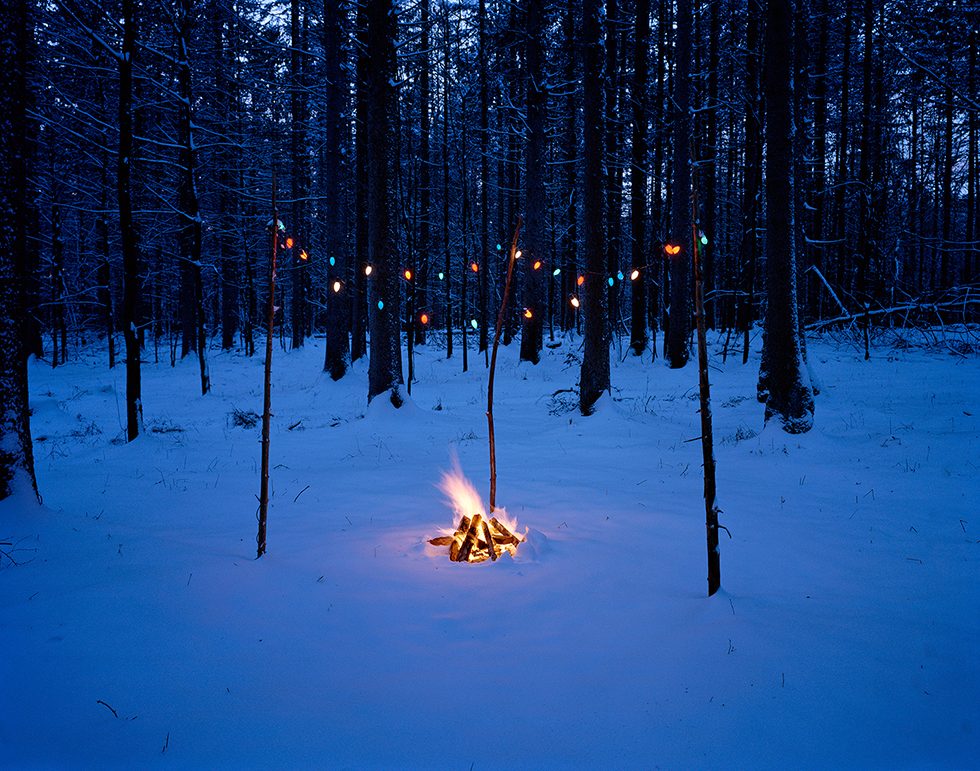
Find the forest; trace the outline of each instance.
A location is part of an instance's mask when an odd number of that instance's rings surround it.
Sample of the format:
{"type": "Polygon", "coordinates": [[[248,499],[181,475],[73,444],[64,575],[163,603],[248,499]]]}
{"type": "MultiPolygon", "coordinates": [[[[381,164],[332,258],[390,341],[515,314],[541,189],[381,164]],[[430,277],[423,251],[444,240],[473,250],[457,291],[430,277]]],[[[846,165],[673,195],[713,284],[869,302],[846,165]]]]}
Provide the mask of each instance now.
{"type": "MultiPolygon", "coordinates": [[[[279,557],[386,609],[390,622],[364,622],[355,610],[331,671],[366,707],[348,745],[304,738],[302,722],[268,682],[258,688],[288,724],[286,762],[411,766],[405,736],[372,747],[369,739],[411,695],[362,694],[339,673],[390,631],[417,623],[400,600],[430,620],[406,646],[438,646],[441,615],[425,592],[484,589],[487,616],[505,616],[513,590],[538,581],[519,606],[530,614],[572,569],[555,567],[586,541],[599,549],[583,563],[596,575],[631,554],[611,575],[639,588],[650,539],[698,547],[678,563],[698,574],[707,548],[709,611],[674,607],[681,582],[666,565],[653,571],[673,599],[652,602],[686,631],[678,639],[656,640],[679,657],[708,650],[699,625],[718,622],[732,655],[736,631],[760,644],[749,669],[710,680],[741,694],[766,658],[762,617],[772,610],[785,630],[806,617],[793,596],[748,605],[753,631],[733,630],[737,600],[759,599],[755,561],[782,548],[845,562],[874,583],[894,568],[863,564],[853,510],[872,505],[903,569],[923,562],[902,539],[929,529],[909,518],[918,503],[934,527],[930,553],[956,562],[951,592],[938,565],[925,581],[903,574],[909,593],[946,597],[938,611],[948,626],[925,646],[949,646],[946,698],[934,728],[953,731],[945,746],[896,729],[912,691],[892,695],[894,714],[879,717],[894,745],[880,756],[853,737],[801,745],[811,698],[843,684],[833,672],[790,706],[783,738],[742,758],[747,765],[959,761],[980,718],[964,684],[980,682],[963,642],[978,631],[980,597],[964,583],[978,556],[966,501],[980,436],[975,426],[980,300],[980,5],[955,0],[5,0],[0,29],[0,503],[0,576],[29,594],[45,534],[63,560],[73,553],[67,527],[84,528],[81,551],[101,566],[104,533],[132,529],[141,499],[149,517],[131,538],[172,548],[178,526],[196,534],[173,571],[215,579],[195,613],[229,599],[228,556],[213,543],[254,538],[251,512],[258,499],[258,558],[280,527],[279,557]],[[441,485],[457,518],[449,530],[432,530],[430,493],[404,494],[452,463],[441,485]],[[488,559],[501,579],[434,574],[435,546],[450,545],[450,561],[488,559]],[[816,547],[801,520],[781,535],[764,524],[790,500],[814,521],[816,547]],[[484,466],[490,442],[489,508],[458,467],[484,466]],[[317,563],[323,532],[353,546],[330,569],[317,563]],[[503,503],[533,517],[523,535],[496,504],[498,451],[503,503]],[[719,555],[729,547],[743,598],[722,588],[719,555]],[[380,548],[400,553],[410,564],[367,573],[380,548]],[[34,525],[30,513],[39,501],[70,520],[34,525]],[[636,530],[599,535],[599,510],[636,530]],[[771,462],[776,503],[754,499],[770,487],[762,463],[771,462]],[[215,523],[200,524],[194,496],[217,512],[215,523]],[[738,533],[719,501],[749,516],[738,533]],[[408,583],[387,599],[385,579],[408,583]]],[[[641,695],[622,685],[595,736],[568,733],[489,763],[506,767],[616,765],[614,716],[632,713],[641,695]]],[[[530,684],[492,700],[534,722],[518,701],[577,671],[589,646],[615,658],[615,645],[596,630],[552,666],[519,665],[530,684]]],[[[304,598],[275,561],[245,582],[266,613],[288,595],[286,628],[311,639],[304,598]]],[[[174,579],[154,556],[139,580],[180,631],[163,660],[190,655],[195,673],[224,665],[192,642],[201,620],[185,620],[145,582],[174,579]]],[[[85,593],[77,610],[11,601],[7,624],[24,632],[14,660],[37,666],[30,629],[110,600],[85,593]]],[[[170,724],[158,718],[150,735],[101,737],[90,757],[126,765],[170,746],[170,724]]],[[[244,765],[277,757],[244,737],[259,711],[248,705],[238,745],[197,732],[183,764],[214,755],[244,765]]],[[[55,743],[42,755],[24,742],[45,707],[34,701],[7,730],[17,767],[79,761],[75,749],[55,743]]],[[[898,645],[920,622],[895,606],[840,653],[851,664],[882,636],[898,645]]],[[[673,740],[672,727],[652,736],[667,765],[730,765],[735,756],[673,740]]],[[[852,584],[810,629],[817,644],[832,644],[834,617],[867,611],[852,584]]],[[[610,599],[601,583],[557,604],[557,628],[576,638],[571,619],[610,599]]],[[[467,628],[488,648],[497,635],[459,597],[453,640],[465,649],[467,628]]],[[[554,647],[543,619],[504,627],[542,660],[554,647]]],[[[416,732],[431,739],[443,686],[423,681],[416,732]]],[[[155,646],[171,627],[126,605],[118,613],[137,613],[133,644],[155,646]]],[[[650,762],[651,744],[628,739],[619,760],[630,768],[650,762]]],[[[743,703],[741,724],[719,723],[734,741],[769,709],[743,703]]],[[[646,613],[642,594],[633,589],[604,612],[646,613]]],[[[897,649],[873,676],[888,679],[911,664],[897,649]]],[[[282,645],[302,660],[325,653],[308,641],[282,645]]],[[[284,675],[300,692],[308,671],[283,659],[284,675]]],[[[122,723],[109,698],[85,691],[86,701],[122,723]]],[[[92,725],[65,713],[58,720],[81,737],[92,725]]],[[[251,679],[256,665],[236,657],[236,675],[251,679]]],[[[74,581],[69,566],[36,581],[74,581]]],[[[255,547],[230,546],[238,561],[256,556],[255,547]]],[[[855,695],[854,711],[885,702],[855,695]]],[[[208,694],[201,709],[211,715],[224,709],[208,694]]],[[[826,719],[846,735],[844,710],[826,719]]],[[[547,701],[563,715],[562,686],[547,701]]],[[[773,572],[796,590],[792,568],[773,572]]],[[[421,766],[446,763],[425,750],[421,766]]],[[[96,671],[113,678],[115,659],[96,671]]]]}

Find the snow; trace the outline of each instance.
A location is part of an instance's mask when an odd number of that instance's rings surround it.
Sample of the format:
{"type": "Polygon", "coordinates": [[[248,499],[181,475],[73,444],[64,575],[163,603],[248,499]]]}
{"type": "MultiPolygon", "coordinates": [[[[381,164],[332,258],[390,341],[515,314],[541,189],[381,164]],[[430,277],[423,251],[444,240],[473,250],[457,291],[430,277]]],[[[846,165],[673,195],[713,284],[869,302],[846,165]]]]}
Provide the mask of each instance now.
{"type": "Polygon", "coordinates": [[[261,411],[262,357],[212,353],[212,394],[201,398],[196,361],[144,367],[143,398],[148,433],[125,445],[125,370],[108,371],[100,350],[57,369],[35,362],[30,373],[37,470],[44,508],[24,497],[0,503],[0,541],[14,542],[21,565],[0,567],[0,739],[4,767],[219,767],[705,767],[974,766],[980,744],[980,587],[980,523],[975,503],[979,361],[921,348],[860,352],[811,338],[808,357],[823,381],[812,432],[791,437],[763,423],[763,408],[754,399],[758,361],[713,355],[712,390],[721,524],[722,592],[708,600],[699,443],[696,369],[670,370],[660,360],[613,359],[613,390],[589,419],[569,410],[578,376],[577,342],[544,352],[540,366],[517,365],[517,344],[501,349],[495,391],[499,503],[531,533],[514,560],[458,566],[424,540],[455,523],[438,485],[454,454],[481,494],[487,491],[486,372],[474,350],[469,374],[437,348],[416,347],[418,381],[405,408],[366,403],[366,361],[338,383],[322,373],[322,340],[274,357],[272,484],[267,556],[254,560],[260,429],[233,426],[232,409],[261,411]]]}

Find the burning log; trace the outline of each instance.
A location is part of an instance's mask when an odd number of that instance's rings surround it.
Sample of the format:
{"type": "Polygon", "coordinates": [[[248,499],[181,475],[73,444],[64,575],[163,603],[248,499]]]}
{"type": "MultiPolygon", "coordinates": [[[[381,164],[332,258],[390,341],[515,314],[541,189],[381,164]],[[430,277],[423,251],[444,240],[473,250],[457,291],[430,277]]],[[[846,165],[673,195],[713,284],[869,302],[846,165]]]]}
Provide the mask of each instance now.
{"type": "Polygon", "coordinates": [[[499,543],[504,543],[511,544],[515,546],[524,539],[514,534],[495,517],[492,517],[490,521],[492,526],[497,533],[496,540],[499,543]]]}
{"type": "Polygon", "coordinates": [[[469,560],[470,555],[473,549],[477,544],[482,522],[482,518],[480,514],[476,514],[473,518],[462,542],[460,546],[456,561],[464,562],[469,560]]]}
{"type": "Polygon", "coordinates": [[[456,562],[481,562],[489,559],[494,562],[505,552],[514,555],[517,547],[523,540],[521,536],[514,533],[495,517],[487,519],[482,514],[477,514],[472,518],[463,515],[454,534],[439,536],[429,539],[428,543],[434,546],[448,546],[450,560],[456,562]]]}
{"type": "Polygon", "coordinates": [[[491,561],[495,561],[498,557],[493,537],[488,523],[484,521],[482,524],[482,528],[491,561]]]}

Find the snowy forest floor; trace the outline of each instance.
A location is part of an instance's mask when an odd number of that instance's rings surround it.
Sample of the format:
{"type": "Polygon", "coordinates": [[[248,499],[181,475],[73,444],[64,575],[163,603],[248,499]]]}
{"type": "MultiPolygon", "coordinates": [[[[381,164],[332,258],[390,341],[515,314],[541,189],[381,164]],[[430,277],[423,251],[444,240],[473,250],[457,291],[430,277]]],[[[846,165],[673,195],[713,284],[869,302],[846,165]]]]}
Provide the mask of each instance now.
{"type": "Polygon", "coordinates": [[[454,520],[436,484],[454,454],[484,497],[487,489],[486,369],[474,350],[469,374],[433,346],[418,349],[413,400],[399,412],[381,399],[366,409],[366,361],[336,384],[322,373],[322,340],[294,353],[275,350],[269,552],[254,560],[260,429],[235,426],[233,410],[261,411],[262,357],[212,353],[213,394],[199,397],[196,361],[144,366],[145,435],[124,444],[124,369],[107,370],[99,349],[57,369],[35,362],[30,371],[36,462],[44,507],[17,500],[0,503],[0,541],[12,542],[19,564],[0,567],[0,765],[7,767],[401,767],[405,768],[975,766],[980,745],[980,518],[975,503],[980,445],[980,360],[925,348],[877,349],[869,363],[852,347],[811,340],[809,357],[822,384],[813,432],[795,437],[764,426],[755,394],[758,359],[712,356],[713,405],[722,524],[722,592],[707,600],[696,367],[673,372],[659,359],[613,361],[613,393],[589,419],[575,411],[578,340],[545,352],[540,366],[517,365],[517,345],[501,349],[495,390],[500,503],[532,533],[513,561],[459,565],[424,541],[454,520]]]}

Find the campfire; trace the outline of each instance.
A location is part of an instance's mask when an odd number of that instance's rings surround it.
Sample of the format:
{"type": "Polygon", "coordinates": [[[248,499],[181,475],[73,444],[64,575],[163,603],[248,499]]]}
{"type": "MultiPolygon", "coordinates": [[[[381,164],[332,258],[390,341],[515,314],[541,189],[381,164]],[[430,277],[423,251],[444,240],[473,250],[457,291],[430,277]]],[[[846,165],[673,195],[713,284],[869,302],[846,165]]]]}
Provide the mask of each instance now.
{"type": "Polygon", "coordinates": [[[472,485],[463,475],[455,462],[453,471],[444,474],[440,487],[447,496],[458,519],[454,532],[447,529],[444,534],[429,540],[430,545],[449,548],[450,561],[475,563],[489,560],[494,561],[504,553],[514,556],[520,543],[524,540],[525,536],[517,533],[517,523],[509,519],[503,510],[497,509],[491,517],[485,513],[481,499],[472,485]]]}

